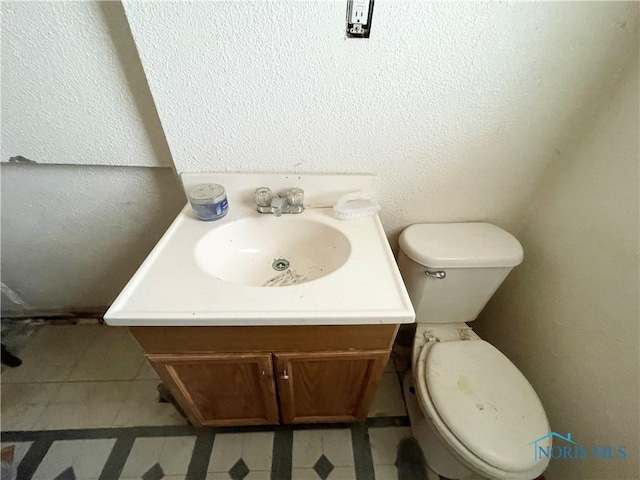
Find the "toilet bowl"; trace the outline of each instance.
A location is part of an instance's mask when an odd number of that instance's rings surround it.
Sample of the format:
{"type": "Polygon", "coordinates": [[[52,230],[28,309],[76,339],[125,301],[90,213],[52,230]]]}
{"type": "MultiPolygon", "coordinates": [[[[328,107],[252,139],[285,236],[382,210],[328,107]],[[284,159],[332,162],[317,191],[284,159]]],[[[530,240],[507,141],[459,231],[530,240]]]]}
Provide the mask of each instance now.
{"type": "MultiPolygon", "coordinates": [[[[543,406],[531,385],[513,363],[496,348],[476,335],[466,323],[474,320],[510,270],[522,261],[522,248],[514,237],[495,226],[484,223],[424,224],[409,226],[400,236],[399,267],[415,308],[417,326],[412,353],[412,372],[404,380],[405,395],[413,433],[423,449],[428,466],[438,474],[451,479],[534,479],[544,471],[548,463],[548,458],[537,459],[534,455],[533,440],[545,436],[550,430],[543,406]]],[[[537,443],[544,448],[550,444],[550,437],[537,443]]]]}

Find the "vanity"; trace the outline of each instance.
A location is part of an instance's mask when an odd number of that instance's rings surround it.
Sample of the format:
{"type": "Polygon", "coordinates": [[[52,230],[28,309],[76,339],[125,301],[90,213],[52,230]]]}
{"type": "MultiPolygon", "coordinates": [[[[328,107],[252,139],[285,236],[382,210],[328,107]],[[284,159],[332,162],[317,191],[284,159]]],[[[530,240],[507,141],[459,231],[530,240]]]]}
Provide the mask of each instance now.
{"type": "Polygon", "coordinates": [[[224,218],[213,222],[198,221],[187,204],[109,309],[104,320],[110,325],[129,328],[146,353],[148,359],[193,426],[270,425],[284,423],[352,422],[365,420],[400,324],[414,322],[415,315],[378,216],[346,221],[335,220],[330,207],[344,194],[360,190],[375,190],[375,175],[182,174],[185,190],[200,183],[220,183],[226,187],[230,211],[224,218]],[[276,215],[258,212],[254,199],[255,189],[266,185],[276,192],[296,187],[304,189],[305,207],[301,213],[276,215]]]}
{"type": "Polygon", "coordinates": [[[131,331],[144,349],[148,359],[187,415],[192,425],[207,426],[255,425],[289,423],[348,422],[364,420],[385,366],[398,325],[388,325],[195,327],[131,327],[131,331]]]}

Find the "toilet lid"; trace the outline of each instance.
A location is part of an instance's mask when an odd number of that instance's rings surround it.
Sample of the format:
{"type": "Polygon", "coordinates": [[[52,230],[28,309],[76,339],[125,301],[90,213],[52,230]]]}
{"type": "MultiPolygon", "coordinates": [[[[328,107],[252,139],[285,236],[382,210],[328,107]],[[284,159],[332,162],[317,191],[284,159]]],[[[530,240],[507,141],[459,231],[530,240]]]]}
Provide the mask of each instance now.
{"type": "MultiPolygon", "coordinates": [[[[536,464],[532,442],[549,432],[549,425],[542,404],[532,387],[521,372],[497,349],[483,340],[440,342],[431,345],[420,369],[424,375],[429,397],[442,421],[451,432],[466,448],[483,461],[503,471],[514,472],[532,469],[536,464]]],[[[538,444],[545,447],[549,439],[538,444]]]]}

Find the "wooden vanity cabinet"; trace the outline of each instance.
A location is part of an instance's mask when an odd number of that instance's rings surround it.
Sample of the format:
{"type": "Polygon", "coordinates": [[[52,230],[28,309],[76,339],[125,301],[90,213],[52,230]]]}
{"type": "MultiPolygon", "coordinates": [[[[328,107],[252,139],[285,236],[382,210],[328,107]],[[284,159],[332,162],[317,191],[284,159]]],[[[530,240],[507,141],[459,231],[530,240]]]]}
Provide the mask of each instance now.
{"type": "Polygon", "coordinates": [[[365,420],[369,406],[389,355],[388,351],[345,351],[333,352],[275,353],[278,388],[282,423],[352,422],[365,420]]]}
{"type": "Polygon", "coordinates": [[[172,393],[193,425],[214,426],[277,424],[279,419],[271,355],[267,353],[252,354],[238,353],[209,354],[204,353],[196,354],[152,354],[146,356],[165,385],[172,393]]]}
{"type": "Polygon", "coordinates": [[[389,356],[398,325],[328,326],[202,327],[131,327],[131,331],[142,346],[155,370],[195,426],[222,426],[291,423],[351,422],[364,420],[389,356]]]}

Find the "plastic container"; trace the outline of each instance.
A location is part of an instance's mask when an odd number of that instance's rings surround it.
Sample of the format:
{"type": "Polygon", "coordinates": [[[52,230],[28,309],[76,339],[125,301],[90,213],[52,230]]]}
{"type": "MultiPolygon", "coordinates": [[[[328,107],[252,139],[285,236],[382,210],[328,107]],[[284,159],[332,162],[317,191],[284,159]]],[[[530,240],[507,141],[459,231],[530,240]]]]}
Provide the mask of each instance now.
{"type": "Polygon", "coordinates": [[[228,203],[225,188],[219,184],[200,184],[190,189],[187,194],[190,203],[194,214],[199,220],[208,221],[212,221],[221,219],[227,214],[228,208],[228,203]]]}

